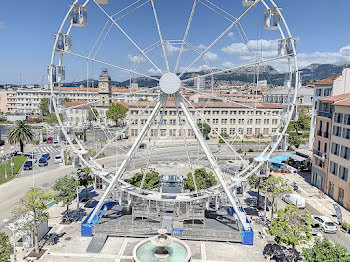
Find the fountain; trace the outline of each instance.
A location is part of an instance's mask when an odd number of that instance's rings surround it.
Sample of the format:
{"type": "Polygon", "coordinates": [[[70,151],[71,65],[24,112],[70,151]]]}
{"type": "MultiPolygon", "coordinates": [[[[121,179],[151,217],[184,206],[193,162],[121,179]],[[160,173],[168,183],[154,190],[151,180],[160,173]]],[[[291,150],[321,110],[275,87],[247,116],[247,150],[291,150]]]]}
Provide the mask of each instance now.
{"type": "Polygon", "coordinates": [[[136,262],[189,262],[191,259],[191,252],[189,247],[187,244],[180,240],[167,235],[166,236],[167,230],[165,229],[158,229],[158,235],[153,237],[145,239],[136,245],[133,251],[133,261],[136,262]]]}

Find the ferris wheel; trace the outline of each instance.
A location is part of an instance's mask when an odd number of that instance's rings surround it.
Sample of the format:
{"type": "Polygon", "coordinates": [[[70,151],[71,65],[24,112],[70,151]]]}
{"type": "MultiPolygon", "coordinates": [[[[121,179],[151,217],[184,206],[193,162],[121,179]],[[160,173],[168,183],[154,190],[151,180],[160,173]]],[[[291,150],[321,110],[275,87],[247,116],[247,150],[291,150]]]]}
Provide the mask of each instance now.
{"type": "MultiPolygon", "coordinates": [[[[278,147],[287,145],[285,132],[290,122],[297,118],[297,92],[301,85],[296,56],[295,41],[280,8],[271,0],[222,1],[220,5],[208,0],[184,1],[179,1],[139,0],[135,1],[91,0],[81,1],[75,0],[70,7],[56,35],[48,72],[52,98],[52,105],[67,142],[83,164],[90,167],[93,171],[106,185],[104,192],[90,219],[98,213],[104,203],[115,190],[122,191],[134,197],[165,202],[199,201],[215,195],[224,195],[235,210],[239,210],[233,191],[241,182],[258,170],[278,147]],[[257,106],[260,101],[253,99],[242,100],[242,96],[228,96],[215,92],[213,83],[215,77],[252,67],[256,71],[253,85],[244,89],[252,97],[257,96],[259,72],[262,65],[282,65],[285,70],[284,86],[289,89],[288,102],[282,105],[278,117],[278,125],[273,132],[270,141],[261,153],[262,161],[249,162],[240,151],[236,150],[230,138],[215,128],[215,124],[206,119],[205,111],[211,102],[234,105],[240,108],[248,109],[255,118],[265,114],[269,117],[267,109],[257,106]],[[152,165],[154,154],[164,121],[166,111],[171,103],[183,146],[183,163],[191,169],[195,166],[209,168],[216,175],[217,185],[209,189],[178,193],[176,197],[169,198],[169,193],[156,192],[143,188],[146,172],[144,172],[140,187],[131,186],[124,178],[133,170],[132,163],[135,159],[143,159],[142,168],[147,171],[152,165]],[[104,125],[100,127],[106,139],[94,156],[90,156],[86,147],[71,131],[75,124],[67,113],[72,110],[86,109],[96,114],[99,108],[120,101],[134,101],[131,97],[149,97],[135,115],[131,115],[127,125],[116,129],[104,125]],[[130,77],[130,90],[124,94],[99,96],[94,96],[94,70],[104,67],[114,72],[123,72],[130,77]],[[213,134],[223,142],[221,148],[242,167],[234,176],[227,176],[218,163],[216,154],[208,144],[197,123],[204,123],[210,126],[213,134]],[[70,107],[65,106],[62,96],[66,73],[70,75],[70,79],[86,79],[86,101],[81,101],[70,107]],[[235,62],[225,69],[210,65],[216,58],[212,51],[226,50],[220,42],[228,43],[228,35],[234,31],[236,44],[231,46],[233,55],[240,56],[235,50],[243,46],[247,55],[239,61],[232,58],[235,62]],[[246,29],[259,24],[264,35],[276,49],[267,57],[260,53],[259,40],[252,41],[247,37],[255,34],[246,29]],[[126,149],[118,138],[142,118],[144,119],[131,147],[126,149]],[[112,38],[116,49],[123,49],[127,43],[134,53],[128,56],[131,65],[127,66],[125,62],[125,52],[103,52],[105,44],[113,48],[112,38]],[[114,159],[109,165],[101,164],[97,161],[98,156],[115,147],[114,159]],[[198,148],[196,156],[191,155],[190,140],[183,123],[187,124],[198,148]],[[133,90],[131,86],[140,79],[149,81],[153,87],[133,90]],[[195,94],[206,99],[202,103],[190,101],[189,94],[195,94]],[[148,136],[149,149],[140,153],[140,146],[148,136]],[[208,88],[199,88],[198,82],[207,80],[211,83],[208,88]],[[172,11],[182,15],[181,22],[174,22],[172,11]],[[204,35],[207,41],[206,45],[200,45],[197,39],[204,35]],[[205,69],[200,75],[196,74],[199,69],[205,69]],[[208,41],[209,33],[215,35],[208,41]],[[195,34],[194,29],[203,30],[195,34]],[[224,22],[220,23],[214,19],[220,19],[224,22]],[[178,39],[172,37],[177,32],[178,39]],[[114,39],[111,34],[119,34],[114,39]],[[169,15],[170,22],[165,22],[169,15]],[[138,32],[133,34],[131,28],[138,32]],[[151,28],[149,33],[144,30],[151,28]],[[118,61],[124,61],[121,66],[118,61]],[[148,12],[142,13],[143,8],[148,12]],[[152,136],[148,135],[156,130],[152,136]],[[124,2],[128,3],[122,8],[124,2]],[[118,161],[118,155],[122,155],[118,161]]],[[[234,131],[231,136],[241,140],[241,135],[234,131]]],[[[237,92],[243,92],[241,88],[237,88],[237,92]]],[[[95,119],[103,117],[95,115],[95,119]]]]}

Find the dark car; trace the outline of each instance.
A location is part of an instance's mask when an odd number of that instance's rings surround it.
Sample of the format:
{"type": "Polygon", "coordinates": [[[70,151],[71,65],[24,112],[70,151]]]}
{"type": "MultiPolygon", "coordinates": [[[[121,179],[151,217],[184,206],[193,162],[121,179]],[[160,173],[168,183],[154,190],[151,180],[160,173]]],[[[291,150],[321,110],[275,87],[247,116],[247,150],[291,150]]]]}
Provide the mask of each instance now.
{"type": "Polygon", "coordinates": [[[31,170],[33,167],[33,162],[31,161],[26,161],[23,167],[24,170],[31,170]]]}
{"type": "Polygon", "coordinates": [[[39,161],[38,165],[41,166],[47,166],[48,164],[47,158],[43,157],[39,159],[39,161]]]}
{"type": "Polygon", "coordinates": [[[50,153],[47,153],[43,154],[41,158],[51,159],[50,158],[50,153]]]}

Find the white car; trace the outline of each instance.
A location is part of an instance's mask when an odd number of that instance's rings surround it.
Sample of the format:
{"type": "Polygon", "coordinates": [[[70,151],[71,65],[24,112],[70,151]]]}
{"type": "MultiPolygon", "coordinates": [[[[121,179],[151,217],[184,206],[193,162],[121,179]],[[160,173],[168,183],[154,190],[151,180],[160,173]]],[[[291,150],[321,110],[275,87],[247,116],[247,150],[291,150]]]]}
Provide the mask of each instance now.
{"type": "Polygon", "coordinates": [[[62,163],[63,161],[62,157],[60,156],[62,155],[56,155],[54,159],[54,163],[62,163]]]}
{"type": "Polygon", "coordinates": [[[54,141],[53,143],[53,147],[56,148],[58,148],[60,146],[58,141],[54,141]]]}
{"type": "Polygon", "coordinates": [[[316,222],[320,224],[321,224],[321,231],[325,232],[326,233],[336,233],[337,231],[337,227],[335,223],[330,219],[327,217],[323,216],[313,215],[312,217],[314,220],[316,222]]]}
{"type": "Polygon", "coordinates": [[[297,194],[287,194],[282,196],[282,200],[286,202],[288,204],[293,205],[300,208],[305,208],[305,198],[297,194]]]}

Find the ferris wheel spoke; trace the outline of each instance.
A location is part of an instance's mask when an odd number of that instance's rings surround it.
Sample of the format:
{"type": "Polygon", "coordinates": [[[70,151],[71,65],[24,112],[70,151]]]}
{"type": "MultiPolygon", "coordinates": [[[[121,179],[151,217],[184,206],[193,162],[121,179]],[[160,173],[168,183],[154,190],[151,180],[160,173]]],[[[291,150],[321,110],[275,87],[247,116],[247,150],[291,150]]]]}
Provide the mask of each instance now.
{"type": "MultiPolygon", "coordinates": [[[[210,64],[208,60],[207,55],[204,54],[203,57],[204,60],[209,69],[209,70],[212,74],[213,70],[213,69],[210,64]]],[[[193,50],[199,54],[202,52],[199,49],[192,45],[187,42],[186,41],[186,45],[193,49],[193,50]]]]}
{"type": "Polygon", "coordinates": [[[187,102],[199,116],[203,119],[205,123],[209,125],[214,132],[218,135],[220,139],[222,139],[225,143],[243,162],[246,166],[248,166],[247,162],[243,159],[241,155],[239,155],[237,151],[232,147],[220,133],[214,128],[213,127],[205,118],[194,106],[189,100],[185,99],[185,98],[181,93],[182,100],[187,102]]]}
{"type": "Polygon", "coordinates": [[[93,0],[95,3],[100,9],[112,22],[128,39],[143,55],[160,73],[162,76],[162,72],[160,68],[147,56],[144,52],[135,42],[119,25],[112,17],[108,14],[107,13],[96,1],[97,0],[93,0]]]}
{"type": "Polygon", "coordinates": [[[179,123],[181,132],[183,137],[186,151],[186,156],[187,154],[188,161],[190,168],[195,189],[195,193],[198,194],[198,190],[196,182],[195,175],[193,171],[192,161],[191,160],[189,150],[187,144],[186,135],[184,130],[183,125],[181,118],[179,109],[177,100],[175,98],[175,104],[177,112],[178,118],[179,123]]]}
{"type": "MultiPolygon", "coordinates": [[[[165,116],[165,110],[167,101],[164,101],[163,105],[162,103],[162,111],[159,111],[158,114],[161,112],[162,112],[159,123],[158,122],[156,133],[154,138],[152,142],[152,146],[147,159],[146,165],[142,178],[140,186],[140,190],[142,190],[144,183],[148,170],[150,162],[153,153],[154,147],[155,149],[156,142],[159,137],[160,133],[160,126],[162,125],[164,114],[165,116]]],[[[156,119],[156,118],[157,117],[153,118],[156,119]]]]}
{"type": "MultiPolygon", "coordinates": [[[[137,0],[134,2],[122,9],[110,16],[113,18],[113,17],[118,15],[127,10],[128,9],[141,1],[143,0],[137,0]]],[[[148,2],[150,0],[146,1],[148,2]]]]}
{"type": "Polygon", "coordinates": [[[185,43],[187,40],[188,33],[192,22],[192,20],[195,10],[197,3],[198,0],[194,0],[194,1],[191,12],[187,25],[186,30],[184,34],[183,40],[181,46],[181,47],[177,60],[176,65],[174,71],[175,75],[177,72],[177,68],[178,70],[179,64],[182,56],[183,50],[184,52],[184,47],[185,43]]]}
{"type": "MultiPolygon", "coordinates": [[[[286,59],[294,57],[293,53],[289,55],[279,56],[262,60],[261,60],[247,64],[242,65],[233,67],[226,69],[215,71],[215,72],[202,75],[200,76],[204,78],[206,77],[224,73],[234,70],[246,67],[254,66],[255,65],[262,64],[278,60],[286,59]]],[[[182,83],[187,83],[195,80],[198,77],[193,77],[191,78],[190,78],[182,80],[182,83]]]]}
{"type": "Polygon", "coordinates": [[[143,110],[143,111],[130,121],[130,125],[125,127],[120,131],[98,152],[96,154],[94,157],[94,159],[95,159],[111,145],[117,138],[127,130],[128,130],[129,126],[133,124],[138,119],[146,114],[146,112],[151,105],[160,98],[160,95],[159,95],[153,99],[143,110]]]}
{"type": "Polygon", "coordinates": [[[164,44],[161,31],[160,28],[158,17],[155,7],[154,2],[155,1],[151,0],[152,7],[155,20],[157,28],[160,41],[162,48],[162,50],[166,66],[168,72],[170,71],[169,66],[167,55],[166,53],[164,44]]]}
{"type": "Polygon", "coordinates": [[[195,58],[193,62],[183,70],[179,77],[182,77],[195,63],[206,53],[223,37],[238,23],[239,23],[242,18],[259,2],[257,1],[251,6],[239,17],[229,26],[225,29],[223,33],[212,42],[197,58],[195,58]]]}
{"type": "Polygon", "coordinates": [[[82,55],[71,52],[65,52],[63,53],[79,57],[85,59],[95,62],[112,67],[116,68],[120,70],[135,74],[148,78],[154,80],[159,81],[159,79],[151,76],[128,69],[106,62],[92,58],[82,55]]]}

